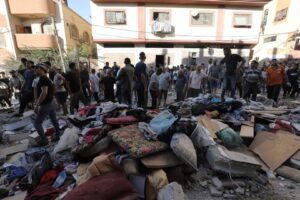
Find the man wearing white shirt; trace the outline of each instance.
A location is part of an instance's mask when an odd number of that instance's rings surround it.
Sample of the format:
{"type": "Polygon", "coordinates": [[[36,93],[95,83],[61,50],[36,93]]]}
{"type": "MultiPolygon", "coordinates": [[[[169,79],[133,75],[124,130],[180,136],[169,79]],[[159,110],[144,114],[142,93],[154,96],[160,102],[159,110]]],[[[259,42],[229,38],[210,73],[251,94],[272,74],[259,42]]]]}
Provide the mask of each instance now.
{"type": "Polygon", "coordinates": [[[100,81],[98,76],[96,74],[96,70],[94,69],[91,70],[90,78],[91,88],[93,95],[94,98],[97,103],[99,102],[99,81],[100,81]]]}

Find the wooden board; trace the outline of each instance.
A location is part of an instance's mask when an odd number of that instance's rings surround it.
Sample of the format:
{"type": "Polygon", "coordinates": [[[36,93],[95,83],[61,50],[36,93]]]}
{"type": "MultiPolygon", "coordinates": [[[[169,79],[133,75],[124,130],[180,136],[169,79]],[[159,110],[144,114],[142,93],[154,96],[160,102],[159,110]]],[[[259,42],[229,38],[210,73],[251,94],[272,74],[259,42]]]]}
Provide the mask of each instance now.
{"type": "Polygon", "coordinates": [[[228,127],[228,125],[213,119],[211,119],[206,116],[202,116],[197,119],[199,124],[200,124],[206,128],[211,134],[214,139],[216,139],[217,138],[216,133],[228,127]]]}
{"type": "Polygon", "coordinates": [[[253,138],[254,136],[254,127],[252,126],[242,125],[241,127],[240,134],[240,135],[243,139],[243,137],[246,138],[253,138]]]}
{"type": "Polygon", "coordinates": [[[258,154],[261,159],[269,166],[271,170],[275,170],[279,167],[287,160],[296,152],[300,149],[300,137],[293,135],[294,134],[276,133],[276,134],[268,132],[259,132],[254,139],[251,145],[250,144],[250,149],[257,154],[258,154]]]}

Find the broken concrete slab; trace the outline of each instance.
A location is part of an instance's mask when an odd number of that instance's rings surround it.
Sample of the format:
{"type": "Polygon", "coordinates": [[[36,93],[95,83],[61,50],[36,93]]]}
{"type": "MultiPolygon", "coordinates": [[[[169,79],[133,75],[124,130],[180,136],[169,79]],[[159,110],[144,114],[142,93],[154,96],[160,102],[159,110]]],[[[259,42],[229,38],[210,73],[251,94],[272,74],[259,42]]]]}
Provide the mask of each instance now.
{"type": "Polygon", "coordinates": [[[27,150],[28,148],[29,140],[23,140],[22,143],[15,145],[5,148],[1,149],[0,152],[0,157],[6,157],[6,156],[14,154],[19,152],[23,152],[27,150]]]}
{"type": "Polygon", "coordinates": [[[217,177],[213,177],[212,180],[213,185],[219,190],[223,190],[224,189],[222,181],[217,177]]]}
{"type": "Polygon", "coordinates": [[[283,166],[279,167],[276,171],[280,176],[290,179],[298,183],[300,183],[300,170],[295,169],[287,166],[283,166]]]}
{"type": "Polygon", "coordinates": [[[5,131],[2,137],[3,141],[7,142],[11,142],[20,141],[28,138],[31,133],[32,132],[28,131],[23,133],[18,133],[7,131],[5,131]]]}
{"type": "Polygon", "coordinates": [[[209,185],[209,191],[211,195],[211,196],[216,197],[221,197],[223,195],[223,191],[218,190],[217,188],[211,185],[209,185]]]}
{"type": "Polygon", "coordinates": [[[8,131],[12,131],[20,129],[33,123],[32,122],[32,121],[30,117],[27,117],[25,118],[13,123],[3,125],[4,130],[8,131]]]}
{"type": "Polygon", "coordinates": [[[240,153],[227,150],[226,148],[221,146],[216,145],[214,146],[210,146],[206,154],[206,157],[212,169],[216,171],[221,172],[228,174],[231,174],[231,176],[244,176],[249,177],[256,176],[256,170],[260,168],[261,167],[258,161],[254,158],[245,154],[240,153]]]}
{"type": "Polygon", "coordinates": [[[300,149],[300,137],[296,136],[296,135],[277,132],[276,134],[268,132],[259,132],[254,139],[251,145],[250,144],[250,149],[257,154],[258,154],[261,159],[269,166],[271,170],[275,170],[279,167],[287,160],[297,151],[300,149]]]}

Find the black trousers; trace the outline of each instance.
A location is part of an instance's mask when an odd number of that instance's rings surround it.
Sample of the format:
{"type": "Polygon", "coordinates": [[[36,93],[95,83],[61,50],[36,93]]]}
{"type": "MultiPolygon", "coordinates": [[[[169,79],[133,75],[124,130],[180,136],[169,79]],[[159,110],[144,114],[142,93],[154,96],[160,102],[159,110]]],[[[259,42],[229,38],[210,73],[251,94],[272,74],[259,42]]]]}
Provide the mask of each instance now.
{"type": "Polygon", "coordinates": [[[152,108],[157,108],[158,93],[157,91],[151,90],[150,91],[152,102],[152,108]]]}
{"type": "Polygon", "coordinates": [[[242,82],[237,82],[236,85],[236,87],[239,92],[240,98],[244,97],[243,96],[243,91],[242,82]]]}
{"type": "Polygon", "coordinates": [[[99,93],[97,92],[93,92],[93,96],[95,101],[98,103],[99,103],[99,95],[98,97],[99,93]]]}
{"type": "Polygon", "coordinates": [[[104,92],[105,98],[106,101],[110,101],[115,102],[114,90],[107,89],[106,88],[104,92]]]}
{"type": "Polygon", "coordinates": [[[34,97],[33,93],[29,92],[24,92],[26,93],[21,93],[20,101],[19,114],[23,114],[28,103],[32,102],[34,98],[34,97]]]}
{"type": "Polygon", "coordinates": [[[180,101],[184,100],[184,88],[177,88],[176,91],[176,97],[177,97],[176,101],[180,101]]]}
{"type": "Polygon", "coordinates": [[[201,89],[196,89],[190,88],[190,96],[193,97],[198,97],[199,93],[200,95],[201,89]]]}
{"type": "Polygon", "coordinates": [[[292,87],[292,91],[290,95],[291,97],[295,97],[294,96],[299,90],[298,81],[297,80],[295,81],[290,81],[292,87]]]}
{"type": "Polygon", "coordinates": [[[137,106],[140,107],[145,107],[145,101],[146,99],[144,89],[137,89],[137,99],[138,97],[137,106]]]}
{"type": "Polygon", "coordinates": [[[269,99],[273,99],[276,103],[278,100],[279,95],[280,93],[281,87],[280,83],[279,85],[267,86],[267,96],[269,99]]]}
{"type": "Polygon", "coordinates": [[[256,99],[258,91],[258,83],[252,83],[246,82],[245,85],[245,89],[244,93],[245,93],[244,97],[245,99],[249,99],[251,95],[251,100],[254,101],[256,101],[256,99]]]}

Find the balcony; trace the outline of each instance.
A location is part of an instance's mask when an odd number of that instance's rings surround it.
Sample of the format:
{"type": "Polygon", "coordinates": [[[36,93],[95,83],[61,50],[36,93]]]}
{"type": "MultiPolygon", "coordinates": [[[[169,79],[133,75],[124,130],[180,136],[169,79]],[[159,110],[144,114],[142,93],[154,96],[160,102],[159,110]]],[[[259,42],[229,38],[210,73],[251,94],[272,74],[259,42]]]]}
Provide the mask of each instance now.
{"type": "Polygon", "coordinates": [[[57,47],[57,43],[54,35],[40,34],[15,34],[16,39],[17,47],[22,50],[31,49],[44,49],[55,48],[57,47]]]}
{"type": "Polygon", "coordinates": [[[25,18],[38,18],[51,16],[55,16],[56,11],[55,4],[53,0],[9,0],[9,5],[11,14],[14,15],[25,18]]]}
{"type": "Polygon", "coordinates": [[[174,33],[174,28],[171,24],[164,22],[162,22],[154,21],[152,25],[152,33],[156,35],[161,35],[170,34],[174,33]]]}

